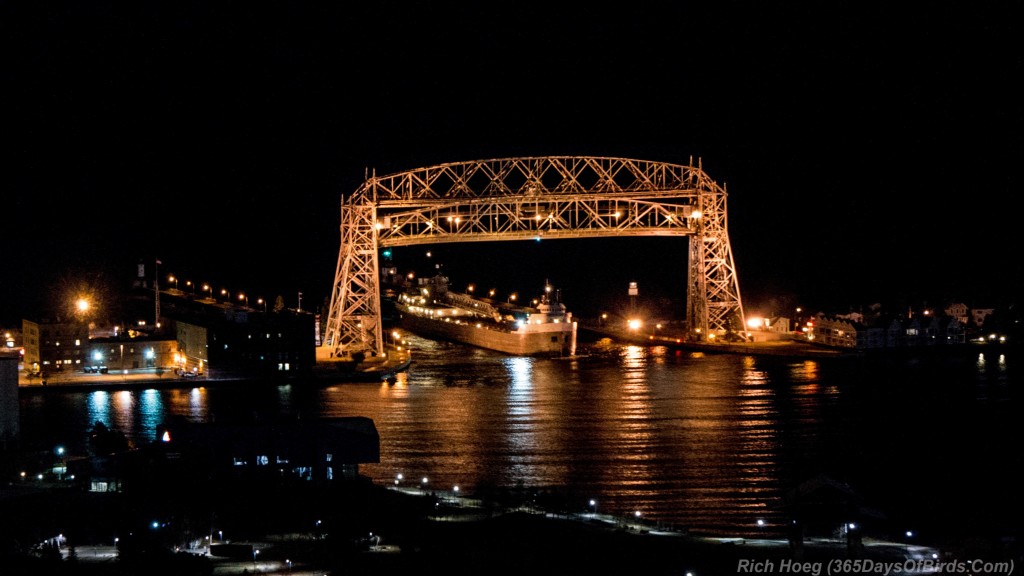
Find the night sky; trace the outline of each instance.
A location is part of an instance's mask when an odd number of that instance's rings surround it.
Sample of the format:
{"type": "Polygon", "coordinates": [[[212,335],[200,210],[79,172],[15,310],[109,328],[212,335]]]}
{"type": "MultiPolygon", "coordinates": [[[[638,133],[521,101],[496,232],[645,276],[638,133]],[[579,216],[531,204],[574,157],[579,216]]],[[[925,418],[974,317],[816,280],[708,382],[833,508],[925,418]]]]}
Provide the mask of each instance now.
{"type": "MultiPolygon", "coordinates": [[[[3,246],[0,270],[0,326],[15,326],[52,308],[56,286],[123,281],[140,261],[162,260],[161,272],[293,303],[298,291],[309,308],[329,296],[339,250],[339,202],[360,185],[368,169],[384,174],[450,162],[518,156],[575,155],[612,156],[684,164],[699,157],[707,174],[727,188],[730,236],[746,309],[785,308],[794,304],[841,312],[865,304],[1005,306],[1021,293],[1015,197],[1022,191],[1022,26],[1012,3],[923,3],[913,10],[893,11],[891,3],[750,3],[368,2],[88,2],[0,4],[3,58],[0,122],[3,246]]],[[[441,263],[454,281],[526,291],[541,277],[561,285],[569,308],[591,313],[626,295],[626,281],[640,281],[642,297],[677,299],[684,295],[686,239],[617,239],[438,247],[429,261],[422,247],[397,251],[400,268],[441,263]]]]}

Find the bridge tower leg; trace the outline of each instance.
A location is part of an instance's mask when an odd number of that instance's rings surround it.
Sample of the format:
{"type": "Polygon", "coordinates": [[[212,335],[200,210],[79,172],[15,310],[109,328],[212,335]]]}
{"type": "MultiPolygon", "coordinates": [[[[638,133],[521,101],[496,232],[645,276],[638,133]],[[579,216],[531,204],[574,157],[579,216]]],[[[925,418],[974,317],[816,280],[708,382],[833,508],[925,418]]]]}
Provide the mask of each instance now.
{"type": "Polygon", "coordinates": [[[723,334],[745,330],[745,320],[740,296],[739,285],[727,230],[726,191],[702,173],[697,200],[697,216],[693,217],[696,231],[689,239],[688,292],[687,299],[687,321],[690,338],[696,340],[707,340],[713,334],[723,334]]]}
{"type": "Polygon", "coordinates": [[[376,205],[362,194],[355,194],[341,205],[341,244],[332,293],[324,344],[329,346],[336,357],[350,357],[356,353],[380,355],[384,353],[380,299],[378,244],[378,235],[376,225],[376,205]]]}

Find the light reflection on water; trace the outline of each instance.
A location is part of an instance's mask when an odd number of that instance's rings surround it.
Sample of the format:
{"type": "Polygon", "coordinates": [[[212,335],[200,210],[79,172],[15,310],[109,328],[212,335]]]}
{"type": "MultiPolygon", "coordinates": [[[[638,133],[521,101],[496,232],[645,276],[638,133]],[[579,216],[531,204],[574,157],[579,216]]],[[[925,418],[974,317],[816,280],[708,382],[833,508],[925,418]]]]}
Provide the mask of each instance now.
{"type": "Polygon", "coordinates": [[[100,422],[109,428],[114,424],[110,420],[110,405],[109,394],[103,390],[93,392],[89,394],[89,415],[88,420],[93,423],[100,422]]]}
{"type": "MultiPolygon", "coordinates": [[[[1019,404],[1006,355],[984,353],[973,359],[932,361],[841,361],[761,358],[694,353],[658,347],[598,345],[575,359],[511,358],[480,350],[412,338],[416,361],[394,382],[309,387],[296,384],[250,389],[244,387],[92,392],[22,397],[23,435],[39,443],[63,442],[81,454],[86,450],[88,429],[97,421],[125,432],[135,443],[154,441],[157,427],[172,415],[205,422],[219,415],[365,416],[373,419],[381,437],[381,463],[361,466],[362,472],[381,484],[392,484],[398,472],[411,479],[427,476],[435,489],[501,487],[558,488],[583,503],[594,497],[603,512],[629,514],[639,510],[645,518],[708,532],[733,533],[749,530],[762,518],[774,529],[784,522],[776,504],[787,489],[821,471],[839,477],[869,493],[927,513],[934,495],[920,486],[943,490],[929,470],[907,460],[909,454],[931,461],[953,458],[1007,467],[1022,458],[1015,448],[993,445],[993,436],[1015,438],[1007,419],[1019,404]],[[970,448],[972,438],[987,442],[982,456],[970,448]],[[966,442],[964,453],[952,451],[966,442]]],[[[978,479],[960,473],[949,480],[963,486],[978,479]]],[[[1000,483],[989,479],[984,489],[999,495],[1000,483]]]]}

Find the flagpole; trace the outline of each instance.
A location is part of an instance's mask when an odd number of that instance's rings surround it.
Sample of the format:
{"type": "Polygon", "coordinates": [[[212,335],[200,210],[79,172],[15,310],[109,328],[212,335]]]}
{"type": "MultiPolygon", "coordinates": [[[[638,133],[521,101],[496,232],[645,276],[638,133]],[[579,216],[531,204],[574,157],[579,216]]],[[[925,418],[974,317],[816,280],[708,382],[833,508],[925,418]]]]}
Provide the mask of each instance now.
{"type": "Polygon", "coordinates": [[[302,292],[298,292],[298,306],[297,311],[300,312],[301,312],[302,297],[302,292]]]}

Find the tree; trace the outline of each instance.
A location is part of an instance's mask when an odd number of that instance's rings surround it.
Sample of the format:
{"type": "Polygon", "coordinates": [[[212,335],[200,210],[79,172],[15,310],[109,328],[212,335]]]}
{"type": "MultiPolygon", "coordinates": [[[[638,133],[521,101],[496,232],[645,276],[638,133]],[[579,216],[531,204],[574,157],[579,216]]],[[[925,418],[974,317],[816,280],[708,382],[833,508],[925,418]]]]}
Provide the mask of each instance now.
{"type": "Polygon", "coordinates": [[[130,451],[131,446],[124,433],[118,430],[111,430],[102,421],[96,421],[90,436],[90,444],[93,454],[98,455],[107,455],[115,453],[130,451]]]}

